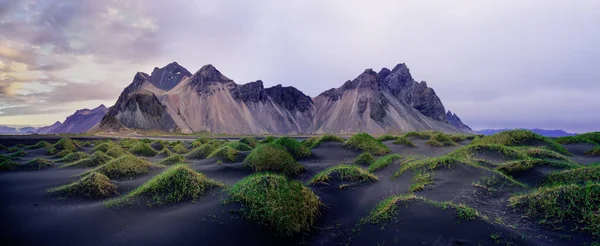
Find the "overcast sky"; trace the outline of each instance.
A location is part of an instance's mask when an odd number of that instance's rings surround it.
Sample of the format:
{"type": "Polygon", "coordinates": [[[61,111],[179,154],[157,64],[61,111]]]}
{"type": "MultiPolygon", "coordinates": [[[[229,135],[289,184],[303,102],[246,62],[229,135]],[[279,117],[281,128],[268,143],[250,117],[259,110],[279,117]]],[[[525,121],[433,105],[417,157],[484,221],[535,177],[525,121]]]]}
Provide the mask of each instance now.
{"type": "Polygon", "coordinates": [[[151,72],[155,66],[161,67],[175,60],[193,73],[205,64],[213,64],[224,74],[240,84],[260,79],[268,86],[279,84],[294,86],[312,97],[329,88],[341,86],[344,81],[354,78],[367,68],[393,67],[398,63],[407,63],[415,80],[425,81],[435,90],[447,109],[456,113],[473,129],[494,128],[558,128],[573,132],[600,131],[600,1],[521,1],[348,1],[237,1],[149,0],[125,1],[74,0],[0,0],[0,124],[45,125],[64,118],[80,108],[93,108],[102,103],[111,107],[120,93],[131,81],[136,71],[151,72]]]}

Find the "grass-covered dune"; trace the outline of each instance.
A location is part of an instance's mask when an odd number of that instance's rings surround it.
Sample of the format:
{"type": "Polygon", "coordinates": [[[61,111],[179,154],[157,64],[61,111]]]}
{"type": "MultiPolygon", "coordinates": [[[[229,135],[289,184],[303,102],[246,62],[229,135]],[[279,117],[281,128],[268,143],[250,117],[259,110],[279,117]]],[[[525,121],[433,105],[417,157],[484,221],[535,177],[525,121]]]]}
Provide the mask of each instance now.
{"type": "Polygon", "coordinates": [[[296,175],[304,171],[304,167],[296,162],[293,156],[289,153],[285,147],[274,143],[265,143],[259,145],[249,153],[245,160],[246,165],[253,169],[256,172],[268,171],[279,172],[289,175],[296,175]]]}
{"type": "Polygon", "coordinates": [[[113,158],[104,153],[100,151],[98,151],[86,158],[82,159],[66,164],[62,166],[63,168],[68,167],[93,167],[97,166],[102,165],[112,160],[113,158]]]}
{"type": "Polygon", "coordinates": [[[53,162],[49,160],[40,158],[36,158],[36,159],[31,160],[22,165],[18,166],[21,168],[27,170],[37,170],[49,168],[55,166],[54,162],[53,162]]]}
{"type": "Polygon", "coordinates": [[[213,140],[200,146],[190,151],[186,156],[186,158],[195,159],[202,159],[207,158],[207,157],[221,146],[225,144],[225,142],[220,140],[213,140]]]}
{"type": "Polygon", "coordinates": [[[596,237],[600,237],[600,217],[598,213],[600,212],[600,183],[589,182],[582,185],[570,184],[546,187],[542,187],[527,194],[514,196],[509,199],[510,205],[515,208],[524,212],[526,216],[539,220],[540,223],[554,225],[560,228],[565,222],[570,221],[574,224],[580,223],[584,225],[581,229],[589,232],[596,237]]]}
{"type": "Polygon", "coordinates": [[[159,161],[158,164],[165,165],[171,165],[181,163],[185,163],[185,157],[184,157],[181,155],[177,154],[173,154],[173,155],[167,157],[159,161]]]}
{"type": "Polygon", "coordinates": [[[344,142],[345,147],[357,150],[362,151],[368,152],[374,155],[383,155],[389,153],[390,151],[388,147],[368,134],[366,133],[359,133],[354,135],[344,142]]]}
{"type": "Polygon", "coordinates": [[[67,155],[58,160],[58,162],[64,162],[68,163],[76,161],[90,157],[89,156],[89,155],[83,152],[77,151],[78,152],[74,152],[67,155]]]}
{"type": "Polygon", "coordinates": [[[600,145],[600,132],[589,132],[591,133],[587,133],[579,134],[575,136],[570,136],[560,137],[556,139],[557,142],[561,144],[577,144],[581,143],[590,144],[595,144],[600,145]]]}
{"type": "Polygon", "coordinates": [[[336,178],[340,180],[356,181],[361,182],[366,182],[378,180],[377,176],[364,169],[360,167],[355,165],[351,165],[341,164],[326,169],[320,172],[310,179],[309,184],[324,183],[328,183],[332,178],[336,178]]]}
{"type": "Polygon", "coordinates": [[[239,211],[244,218],[251,220],[269,229],[278,235],[293,235],[310,231],[320,214],[320,210],[323,205],[319,197],[301,183],[281,175],[269,173],[258,173],[249,176],[239,181],[227,190],[230,202],[235,202],[240,203],[244,206],[239,211]]]}
{"type": "Polygon", "coordinates": [[[252,148],[256,147],[258,144],[258,140],[255,139],[257,138],[251,137],[244,137],[240,139],[239,142],[247,145],[251,147],[252,148]]]}
{"type": "Polygon", "coordinates": [[[167,169],[128,194],[123,197],[107,202],[107,205],[113,206],[126,203],[138,202],[143,203],[149,206],[159,206],[189,200],[193,202],[203,195],[210,189],[224,186],[222,183],[208,178],[203,174],[195,171],[184,165],[176,165],[167,169]]]}
{"type": "Polygon", "coordinates": [[[536,167],[546,166],[560,168],[564,168],[566,169],[579,167],[579,165],[568,162],[562,161],[551,160],[537,159],[528,159],[522,160],[513,161],[505,163],[496,169],[506,174],[511,174],[526,171],[536,167]]]}
{"type": "Polygon", "coordinates": [[[511,131],[506,131],[495,134],[490,136],[486,136],[478,140],[474,141],[474,143],[483,144],[495,144],[507,146],[545,146],[548,148],[564,155],[571,155],[565,148],[556,142],[548,138],[527,130],[513,130],[511,131]]]}
{"type": "Polygon", "coordinates": [[[83,174],[85,175],[88,173],[97,172],[101,173],[105,175],[111,179],[127,177],[134,177],[149,172],[153,168],[159,168],[164,166],[153,164],[145,160],[135,156],[131,155],[126,155],[119,158],[114,159],[83,174]]]}
{"type": "Polygon", "coordinates": [[[139,141],[141,142],[138,142],[129,149],[129,152],[135,155],[141,156],[152,157],[157,155],[157,151],[152,148],[148,143],[146,143],[139,141]]]}
{"type": "Polygon", "coordinates": [[[295,158],[303,158],[308,157],[312,155],[311,150],[307,147],[301,144],[301,143],[294,139],[289,137],[281,137],[274,141],[274,143],[282,146],[286,148],[290,154],[291,153],[295,158]]]}
{"type": "Polygon", "coordinates": [[[324,135],[312,137],[306,140],[303,140],[301,143],[310,148],[314,148],[326,142],[339,142],[343,143],[344,141],[345,140],[340,137],[335,135],[329,134],[324,134],[324,135]]]}
{"type": "Polygon", "coordinates": [[[48,192],[67,197],[75,196],[79,196],[95,198],[99,198],[110,197],[118,194],[116,185],[112,183],[108,177],[101,173],[93,172],[81,178],[80,180],[73,183],[62,186],[48,190],[50,191],[48,192]]]}

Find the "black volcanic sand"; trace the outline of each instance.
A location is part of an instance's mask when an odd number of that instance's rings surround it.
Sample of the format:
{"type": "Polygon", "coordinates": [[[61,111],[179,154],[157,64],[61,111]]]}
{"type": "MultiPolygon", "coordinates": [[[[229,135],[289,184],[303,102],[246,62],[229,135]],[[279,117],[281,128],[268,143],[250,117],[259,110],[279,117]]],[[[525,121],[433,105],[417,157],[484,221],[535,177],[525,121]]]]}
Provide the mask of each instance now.
{"type": "MultiPolygon", "coordinates": [[[[277,237],[267,229],[241,217],[237,212],[239,205],[221,203],[226,197],[222,188],[212,189],[194,203],[187,201],[162,207],[131,206],[107,208],[101,199],[77,198],[60,198],[48,193],[48,189],[79,180],[78,175],[93,168],[60,168],[64,163],[48,169],[36,171],[13,171],[0,173],[0,245],[220,245],[347,245],[497,245],[577,245],[594,241],[587,234],[576,231],[554,231],[518,214],[508,207],[507,200],[513,194],[528,191],[524,188],[507,185],[493,191],[474,186],[475,182],[498,175],[488,170],[459,163],[452,168],[442,167],[433,170],[433,183],[415,195],[434,201],[463,203],[476,209],[488,219],[465,220],[458,218],[455,210],[436,207],[421,201],[405,202],[391,222],[383,225],[358,225],[359,221],[377,204],[389,196],[409,193],[413,171],[409,171],[398,177],[392,177],[404,159],[398,159],[391,166],[374,172],[380,180],[364,183],[332,179],[329,184],[308,185],[321,199],[326,206],[322,208],[321,215],[311,232],[287,238],[277,237]]],[[[306,183],[313,175],[329,167],[343,163],[350,163],[360,152],[343,148],[341,143],[329,142],[312,149],[313,156],[298,161],[307,169],[295,179],[306,183]]],[[[187,160],[188,166],[230,186],[253,172],[241,161],[219,163],[217,158],[187,160]]],[[[411,139],[417,146],[394,145],[391,140],[383,142],[396,154],[419,159],[447,154],[469,143],[465,140],[460,146],[436,147],[425,145],[424,140],[411,139]]],[[[126,194],[163,171],[159,169],[137,177],[114,180],[120,195],[126,194]]],[[[542,175],[551,171],[542,167],[533,169],[529,173],[520,173],[516,177],[533,187],[542,175]]],[[[585,164],[594,163],[594,158],[582,156],[588,146],[566,145],[574,155],[572,160],[585,164]]],[[[16,161],[23,163],[36,157],[58,160],[46,154],[46,149],[25,150],[29,154],[16,161]]],[[[484,154],[480,156],[493,164],[502,162],[502,157],[484,154]]],[[[0,144],[11,146],[21,143],[12,138],[0,138],[0,144]]],[[[156,163],[165,157],[151,157],[146,159],[156,163]]],[[[94,147],[84,147],[83,152],[92,153],[94,147]]],[[[35,144],[38,140],[27,139],[27,144],[35,144]]],[[[184,145],[190,149],[190,141],[184,141],[184,145]]],[[[42,139],[53,143],[57,139],[42,139]]],[[[0,151],[0,154],[7,155],[6,151],[0,151]]]]}

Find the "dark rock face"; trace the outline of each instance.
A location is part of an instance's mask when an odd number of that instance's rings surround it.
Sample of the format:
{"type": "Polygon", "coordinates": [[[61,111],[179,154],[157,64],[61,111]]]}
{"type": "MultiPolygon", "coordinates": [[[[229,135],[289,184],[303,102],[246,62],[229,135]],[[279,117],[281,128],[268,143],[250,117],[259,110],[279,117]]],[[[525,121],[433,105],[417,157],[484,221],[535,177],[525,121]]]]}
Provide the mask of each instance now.
{"type": "Polygon", "coordinates": [[[282,105],[287,109],[291,111],[297,110],[301,112],[304,112],[310,109],[313,104],[312,99],[297,89],[291,86],[287,87],[283,87],[280,84],[269,88],[265,90],[267,95],[277,104],[282,105]]]}
{"type": "Polygon", "coordinates": [[[230,83],[234,81],[221,74],[213,65],[209,64],[204,66],[191,77],[189,85],[193,88],[199,93],[213,94],[209,86],[210,84],[219,83],[230,83]]]}
{"type": "Polygon", "coordinates": [[[191,77],[193,75],[189,71],[180,65],[176,62],[174,62],[169,64],[162,68],[155,67],[150,77],[149,81],[155,86],[160,89],[167,91],[171,89],[177,85],[183,78],[187,77],[191,77]]]}
{"type": "Polygon", "coordinates": [[[152,130],[156,129],[166,131],[174,131],[176,128],[175,122],[167,112],[165,106],[161,104],[157,97],[153,93],[141,91],[143,92],[135,92],[129,95],[124,103],[119,106],[120,114],[116,116],[125,127],[146,130],[152,130]]]}
{"type": "Polygon", "coordinates": [[[232,94],[233,98],[237,100],[241,100],[244,102],[251,102],[255,103],[265,101],[267,98],[267,94],[265,91],[262,80],[257,81],[248,83],[247,84],[239,85],[231,89],[230,93],[232,94]]]}
{"type": "Polygon", "coordinates": [[[449,110],[446,114],[447,119],[448,123],[460,129],[462,129],[472,131],[472,129],[468,126],[464,124],[458,116],[450,111],[449,110]]]}
{"type": "Polygon", "coordinates": [[[403,63],[397,65],[390,71],[384,68],[378,75],[381,86],[389,91],[393,95],[399,99],[403,100],[416,109],[424,115],[438,121],[447,122],[445,111],[445,109],[441,101],[433,89],[427,86],[426,82],[416,82],[413,78],[407,66],[403,63]]]}

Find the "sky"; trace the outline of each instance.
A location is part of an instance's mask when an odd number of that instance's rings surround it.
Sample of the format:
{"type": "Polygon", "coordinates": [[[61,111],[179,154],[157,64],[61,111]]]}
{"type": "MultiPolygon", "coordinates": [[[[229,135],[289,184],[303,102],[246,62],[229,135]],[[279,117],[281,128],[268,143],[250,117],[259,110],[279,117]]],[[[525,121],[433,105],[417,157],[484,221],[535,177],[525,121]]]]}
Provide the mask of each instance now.
{"type": "Polygon", "coordinates": [[[193,73],[206,64],[212,64],[228,77],[241,84],[261,79],[267,87],[279,84],[296,87],[313,98],[326,89],[340,86],[370,67],[377,71],[384,67],[392,68],[399,63],[406,63],[415,79],[427,82],[438,94],[446,108],[460,116],[465,123],[475,129],[494,128],[531,128],[562,129],[571,132],[600,131],[600,1],[517,0],[491,1],[363,1],[341,0],[319,1],[243,1],[231,0],[209,1],[179,0],[105,0],[0,0],[0,124],[47,125],[60,121],[78,109],[96,107],[101,104],[112,106],[121,92],[132,80],[137,71],[150,73],[152,69],[176,61],[193,73]]]}

